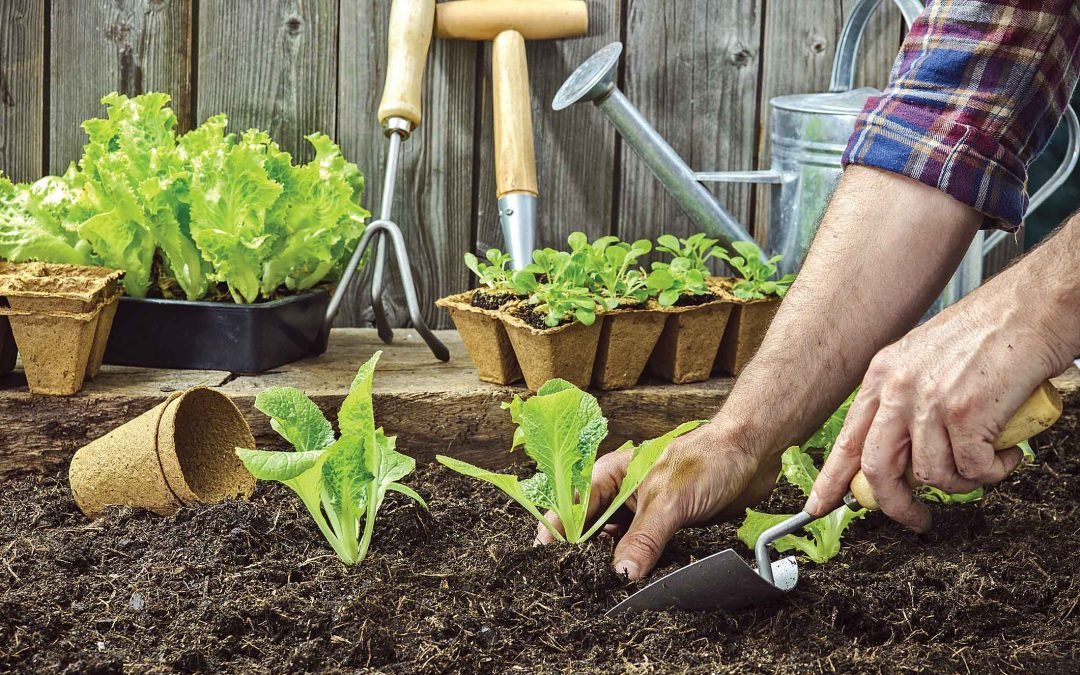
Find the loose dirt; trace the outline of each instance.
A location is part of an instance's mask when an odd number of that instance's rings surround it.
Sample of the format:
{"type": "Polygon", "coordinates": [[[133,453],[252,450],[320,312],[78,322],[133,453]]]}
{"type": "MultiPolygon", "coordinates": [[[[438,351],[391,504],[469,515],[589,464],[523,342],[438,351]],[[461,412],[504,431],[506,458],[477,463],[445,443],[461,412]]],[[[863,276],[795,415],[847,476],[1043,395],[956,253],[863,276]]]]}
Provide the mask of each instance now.
{"type": "MultiPolygon", "coordinates": [[[[1080,665],[1080,441],[1074,414],[1037,442],[1038,461],[1014,474],[978,504],[933,507],[936,520],[932,533],[916,537],[874,514],[850,528],[841,557],[822,567],[805,562],[799,587],[782,601],[737,613],[647,613],[609,621],[603,613],[637,587],[610,571],[611,539],[574,546],[532,547],[535,523],[496,489],[435,467],[422,468],[410,481],[431,503],[428,513],[392,494],[383,510],[371,556],[359,567],[346,570],[330,552],[296,498],[284,486],[261,483],[252,500],[185,509],[170,519],[119,508],[93,523],[78,514],[63,477],[24,479],[4,485],[0,498],[0,671],[73,673],[378,671],[394,673],[483,672],[1012,672],[1075,673],[1080,665]]],[[[664,555],[661,572],[732,545],[744,553],[730,524],[681,532],[664,555]]],[[[789,512],[801,503],[794,493],[781,489],[764,508],[789,512]]]]}

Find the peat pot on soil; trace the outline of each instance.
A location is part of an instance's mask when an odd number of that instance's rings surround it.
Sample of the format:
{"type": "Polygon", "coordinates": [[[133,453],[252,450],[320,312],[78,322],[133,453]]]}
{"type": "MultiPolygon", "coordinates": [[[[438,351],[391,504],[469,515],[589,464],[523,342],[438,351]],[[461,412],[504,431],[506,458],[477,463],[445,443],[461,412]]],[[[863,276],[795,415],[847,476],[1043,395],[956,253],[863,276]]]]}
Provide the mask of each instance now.
{"type": "Polygon", "coordinates": [[[171,396],[159,405],[78,450],[72,459],[69,469],[69,481],[76,504],[85,515],[96,518],[107,506],[120,505],[147,509],[161,515],[172,515],[180,506],[197,502],[214,503],[235,496],[249,497],[255,486],[256,480],[241,464],[235,453],[237,447],[254,448],[254,440],[244,417],[229,398],[221,393],[201,386],[171,396]]]}
{"type": "MultiPolygon", "coordinates": [[[[472,304],[475,295],[481,291],[477,289],[445,297],[436,301],[437,306],[448,310],[452,321],[459,333],[468,353],[476,368],[478,377],[481,381],[503,385],[511,384],[522,379],[522,373],[506,330],[499,317],[498,307],[477,307],[472,304]]],[[[514,296],[507,296],[510,301],[514,296]]]]}
{"type": "Polygon", "coordinates": [[[104,357],[107,364],[184,369],[221,370],[236,373],[256,373],[265,371],[302,358],[321,354],[326,350],[328,334],[324,326],[330,295],[324,287],[285,298],[254,304],[121,297],[114,322],[114,329],[104,357]]]}
{"type": "Polygon", "coordinates": [[[779,307],[781,299],[775,297],[766,299],[748,300],[735,299],[731,315],[724,333],[714,366],[714,372],[720,372],[738,376],[756,352],[779,307]]]}
{"type": "Polygon", "coordinates": [[[668,314],[643,308],[638,309],[616,309],[598,318],[602,325],[592,379],[593,387],[602,390],[629,389],[638,382],[663,331],[668,314]]]}
{"type": "Polygon", "coordinates": [[[528,389],[533,392],[550,379],[563,379],[583,389],[587,388],[591,382],[602,325],[601,316],[590,326],[574,321],[552,328],[538,329],[520,317],[520,313],[529,307],[522,302],[505,308],[499,314],[505,327],[528,389]]]}
{"type": "Polygon", "coordinates": [[[648,363],[649,372],[660,378],[678,384],[704,381],[710,377],[722,337],[733,306],[730,297],[722,293],[710,294],[697,304],[686,304],[669,307],[652,306],[654,311],[666,317],[663,330],[648,363]]]}
{"type": "Polygon", "coordinates": [[[92,379],[99,371],[120,292],[117,283],[123,272],[95,267],[33,263],[20,264],[0,263],[0,293],[4,305],[0,312],[8,316],[15,343],[21,352],[28,385],[33,393],[67,395],[79,392],[85,379],[92,379]]]}

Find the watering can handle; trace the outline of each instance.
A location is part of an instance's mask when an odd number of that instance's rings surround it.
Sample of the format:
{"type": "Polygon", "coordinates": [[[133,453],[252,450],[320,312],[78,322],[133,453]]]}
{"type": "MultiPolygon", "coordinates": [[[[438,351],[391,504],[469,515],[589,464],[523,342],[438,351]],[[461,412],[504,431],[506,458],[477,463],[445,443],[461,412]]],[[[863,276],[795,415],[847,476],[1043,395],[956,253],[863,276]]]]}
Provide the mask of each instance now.
{"type": "MultiPolygon", "coordinates": [[[[860,0],[848,16],[841,33],[834,59],[829,92],[844,92],[853,89],[859,48],[870,18],[882,0],[860,0]]],[[[918,0],[892,0],[899,9],[908,29],[923,10],[923,4],[918,0]]]]}

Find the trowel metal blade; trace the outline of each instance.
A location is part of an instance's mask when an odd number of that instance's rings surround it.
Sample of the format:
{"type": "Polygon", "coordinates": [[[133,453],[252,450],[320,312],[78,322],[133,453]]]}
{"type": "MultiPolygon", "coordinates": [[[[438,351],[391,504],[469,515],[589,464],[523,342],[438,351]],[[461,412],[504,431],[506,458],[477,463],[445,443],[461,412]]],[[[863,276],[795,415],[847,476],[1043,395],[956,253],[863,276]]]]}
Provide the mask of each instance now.
{"type": "Polygon", "coordinates": [[[794,557],[788,557],[771,563],[775,585],[767,582],[731,548],[702,559],[667,575],[634,594],[608,611],[606,616],[613,616],[627,611],[679,609],[684,610],[712,610],[717,609],[734,610],[781,597],[796,584],[798,577],[797,563],[794,557]]]}

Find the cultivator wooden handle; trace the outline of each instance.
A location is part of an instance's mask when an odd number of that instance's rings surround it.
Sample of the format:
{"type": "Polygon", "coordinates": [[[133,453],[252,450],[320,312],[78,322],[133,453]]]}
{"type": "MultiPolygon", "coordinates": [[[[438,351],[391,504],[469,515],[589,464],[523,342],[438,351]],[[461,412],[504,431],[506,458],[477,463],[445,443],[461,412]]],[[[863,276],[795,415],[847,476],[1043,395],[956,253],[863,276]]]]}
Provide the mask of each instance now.
{"type": "MultiPolygon", "coordinates": [[[[1049,381],[1045,381],[1034,391],[1013,415],[993,442],[993,446],[996,451],[1005,450],[1031,438],[1052,426],[1062,414],[1062,402],[1058,391],[1049,381]]],[[[859,506],[871,510],[876,510],[880,508],[872,489],[864,474],[860,470],[850,484],[850,493],[859,506]]],[[[919,485],[909,467],[906,477],[909,484],[913,488],[919,485]]]]}
{"type": "Polygon", "coordinates": [[[384,89],[378,113],[379,120],[385,127],[392,118],[405,119],[412,125],[410,131],[420,125],[422,80],[434,24],[435,0],[394,0],[391,7],[388,40],[388,56],[384,89]]]}

